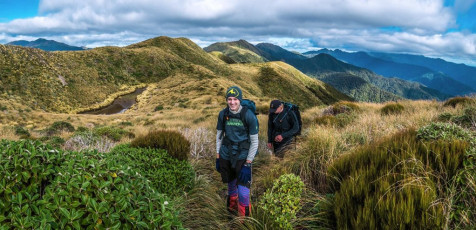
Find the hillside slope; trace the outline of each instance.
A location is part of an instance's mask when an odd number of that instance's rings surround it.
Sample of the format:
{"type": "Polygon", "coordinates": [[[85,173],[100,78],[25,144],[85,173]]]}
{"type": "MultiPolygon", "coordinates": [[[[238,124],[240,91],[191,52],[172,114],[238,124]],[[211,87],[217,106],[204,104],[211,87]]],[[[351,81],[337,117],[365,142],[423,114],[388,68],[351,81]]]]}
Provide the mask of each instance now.
{"type": "Polygon", "coordinates": [[[260,63],[268,61],[266,58],[261,55],[259,50],[251,44],[244,40],[238,40],[240,41],[228,42],[221,42],[215,43],[203,49],[208,52],[219,51],[233,60],[237,63],[260,63]]]}
{"type": "MultiPolygon", "coordinates": [[[[114,96],[127,93],[138,87],[154,84],[163,92],[153,94],[148,100],[154,103],[162,100],[173,107],[186,106],[200,109],[224,101],[222,96],[225,89],[232,85],[238,85],[242,87],[247,96],[268,104],[272,97],[287,95],[299,95],[295,97],[283,98],[302,104],[303,108],[350,99],[325,83],[309,78],[290,66],[283,67],[279,64],[266,64],[279,73],[275,79],[280,79],[278,83],[286,84],[279,95],[268,90],[268,85],[259,80],[261,66],[251,65],[229,65],[206,52],[193,42],[185,38],[157,37],[124,48],[114,47],[103,47],[85,51],[67,52],[47,52],[37,49],[0,45],[0,77],[2,81],[0,88],[0,101],[20,102],[27,108],[55,112],[74,113],[107,104],[114,96]]],[[[147,100],[142,100],[147,102],[140,104],[138,108],[148,107],[147,100]]]]}

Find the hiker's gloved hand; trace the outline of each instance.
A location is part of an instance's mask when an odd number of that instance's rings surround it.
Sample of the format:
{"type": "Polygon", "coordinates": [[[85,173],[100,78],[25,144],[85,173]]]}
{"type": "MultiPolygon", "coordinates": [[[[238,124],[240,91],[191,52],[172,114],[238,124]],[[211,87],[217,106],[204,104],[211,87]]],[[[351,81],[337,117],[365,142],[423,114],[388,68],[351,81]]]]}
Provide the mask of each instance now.
{"type": "Polygon", "coordinates": [[[251,164],[247,163],[245,163],[242,167],[240,172],[239,177],[240,182],[245,183],[249,183],[247,182],[251,181],[251,164]]]}
{"type": "Polygon", "coordinates": [[[216,158],[216,169],[219,173],[220,171],[219,158],[216,158]]]}

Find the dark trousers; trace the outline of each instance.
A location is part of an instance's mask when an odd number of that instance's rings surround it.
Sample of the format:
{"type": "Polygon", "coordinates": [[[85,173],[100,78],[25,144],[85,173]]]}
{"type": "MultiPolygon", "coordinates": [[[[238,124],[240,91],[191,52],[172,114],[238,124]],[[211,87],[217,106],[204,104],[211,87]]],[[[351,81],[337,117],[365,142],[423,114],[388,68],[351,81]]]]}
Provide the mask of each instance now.
{"type": "Polygon", "coordinates": [[[280,142],[273,142],[274,153],[276,157],[282,158],[284,157],[284,153],[290,149],[293,145],[293,143],[295,143],[294,137],[290,137],[292,138],[284,139],[280,142]]]}
{"type": "MultiPolygon", "coordinates": [[[[237,179],[243,165],[246,161],[246,159],[241,160],[237,160],[235,168],[232,167],[232,165],[231,161],[227,160],[224,159],[220,157],[219,161],[221,178],[223,183],[227,183],[231,182],[236,179],[237,179]]],[[[250,183],[243,183],[238,180],[237,184],[240,185],[250,188],[250,183]]]]}

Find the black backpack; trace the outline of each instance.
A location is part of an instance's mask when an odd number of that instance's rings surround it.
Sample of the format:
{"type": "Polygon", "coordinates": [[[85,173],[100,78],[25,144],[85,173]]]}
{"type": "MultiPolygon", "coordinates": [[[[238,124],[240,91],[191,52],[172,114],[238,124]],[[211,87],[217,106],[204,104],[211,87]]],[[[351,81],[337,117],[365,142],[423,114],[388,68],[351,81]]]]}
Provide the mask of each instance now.
{"type": "Polygon", "coordinates": [[[289,107],[290,107],[290,110],[294,111],[295,114],[299,123],[299,129],[296,135],[301,135],[302,127],[302,121],[300,112],[299,107],[298,105],[294,105],[294,104],[288,102],[284,102],[284,106],[289,107]]]}

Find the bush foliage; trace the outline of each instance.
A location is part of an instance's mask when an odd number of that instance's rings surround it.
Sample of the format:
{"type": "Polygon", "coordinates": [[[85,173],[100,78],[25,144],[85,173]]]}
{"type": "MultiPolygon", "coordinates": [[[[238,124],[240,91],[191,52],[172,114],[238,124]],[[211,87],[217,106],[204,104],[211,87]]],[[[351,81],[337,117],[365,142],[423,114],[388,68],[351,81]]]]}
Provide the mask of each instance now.
{"type": "Polygon", "coordinates": [[[19,136],[24,139],[30,137],[31,135],[29,131],[22,126],[16,126],[15,129],[15,134],[19,136]]]}
{"type": "Polygon", "coordinates": [[[416,131],[405,131],[379,143],[364,147],[351,154],[344,155],[333,163],[329,168],[328,172],[330,176],[331,192],[335,193],[333,210],[329,211],[335,219],[325,222],[337,224],[337,229],[441,229],[446,223],[443,204],[436,201],[446,193],[445,186],[448,182],[462,167],[462,163],[469,145],[468,142],[458,140],[422,142],[418,140],[416,131]]]}
{"type": "Polygon", "coordinates": [[[102,126],[94,129],[93,132],[95,136],[104,137],[106,137],[114,141],[119,141],[124,137],[126,136],[130,138],[134,138],[135,136],[134,134],[121,128],[116,127],[112,126],[102,126]]]}
{"type": "Polygon", "coordinates": [[[333,115],[337,115],[342,113],[346,113],[357,112],[361,110],[359,106],[356,104],[352,102],[345,101],[341,101],[336,103],[331,106],[332,112],[333,115]]]}
{"type": "Polygon", "coordinates": [[[466,130],[459,126],[455,124],[445,123],[432,123],[428,125],[421,128],[417,131],[417,138],[423,140],[450,140],[454,139],[465,140],[469,140],[472,134],[466,130]]]}
{"type": "Polygon", "coordinates": [[[292,229],[292,221],[296,219],[296,214],[301,208],[301,198],[304,187],[304,184],[301,179],[297,176],[293,174],[284,174],[277,179],[274,183],[272,188],[267,190],[263,195],[259,203],[261,209],[268,212],[270,216],[274,217],[274,220],[280,229],[292,229]]]}
{"type": "Polygon", "coordinates": [[[173,196],[181,194],[188,191],[193,187],[193,183],[195,176],[194,170],[188,162],[175,159],[168,155],[165,151],[166,150],[145,148],[133,148],[128,145],[118,145],[109,154],[113,156],[119,162],[123,164],[128,165],[141,172],[143,176],[147,178],[156,189],[161,193],[173,196]]]}
{"type": "Polygon", "coordinates": [[[380,111],[381,115],[392,115],[401,114],[404,110],[404,106],[398,103],[390,103],[381,108],[380,111]]]}
{"type": "Polygon", "coordinates": [[[139,172],[105,155],[95,151],[83,152],[65,152],[53,149],[39,142],[27,141],[12,142],[3,140],[0,144],[0,165],[2,173],[0,175],[0,225],[4,229],[127,229],[148,228],[152,229],[165,228],[181,228],[181,223],[177,217],[178,212],[174,206],[174,202],[165,195],[158,193],[139,172]]]}
{"type": "Polygon", "coordinates": [[[351,113],[342,113],[334,116],[332,115],[325,115],[318,117],[314,118],[314,123],[319,124],[317,125],[334,126],[340,128],[342,128],[350,124],[355,120],[356,116],[355,114],[351,113]]]}
{"type": "Polygon", "coordinates": [[[189,156],[190,148],[190,142],[181,134],[179,132],[166,130],[154,130],[143,136],[140,136],[134,139],[131,143],[131,147],[152,148],[163,149],[167,150],[168,154],[173,157],[180,160],[187,160],[189,156]]]}
{"type": "Polygon", "coordinates": [[[474,104],[475,102],[475,100],[471,98],[467,97],[454,97],[449,99],[442,105],[445,106],[450,106],[454,108],[458,105],[463,105],[474,104]]]}
{"type": "Polygon", "coordinates": [[[70,123],[65,121],[56,121],[49,127],[45,130],[46,135],[48,136],[52,136],[59,133],[60,132],[64,131],[69,132],[74,132],[75,130],[74,126],[70,123]]]}

